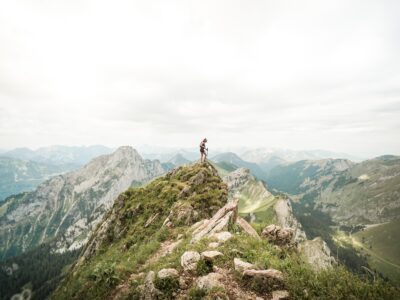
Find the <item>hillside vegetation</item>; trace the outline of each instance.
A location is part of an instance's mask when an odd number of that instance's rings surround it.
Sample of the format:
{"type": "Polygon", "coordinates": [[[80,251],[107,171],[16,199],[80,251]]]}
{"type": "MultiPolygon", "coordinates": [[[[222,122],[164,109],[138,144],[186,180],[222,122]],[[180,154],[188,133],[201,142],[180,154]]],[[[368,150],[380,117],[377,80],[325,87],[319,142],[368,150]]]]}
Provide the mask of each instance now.
{"type": "Polygon", "coordinates": [[[242,222],[235,213],[235,202],[228,202],[227,186],[218,175],[217,171],[210,164],[197,164],[178,168],[140,188],[131,188],[117,198],[111,210],[105,216],[102,222],[94,232],[81,257],[52,296],[52,299],[253,299],[268,299],[283,289],[294,299],[395,299],[400,296],[399,291],[379,279],[373,281],[353,275],[342,267],[331,267],[318,272],[305,262],[294,246],[280,247],[264,239],[260,239],[257,233],[242,222]],[[272,278],[255,277],[237,269],[237,262],[236,258],[245,261],[257,270],[269,269],[264,273],[272,278]],[[217,251],[206,253],[212,248],[217,251]]]}

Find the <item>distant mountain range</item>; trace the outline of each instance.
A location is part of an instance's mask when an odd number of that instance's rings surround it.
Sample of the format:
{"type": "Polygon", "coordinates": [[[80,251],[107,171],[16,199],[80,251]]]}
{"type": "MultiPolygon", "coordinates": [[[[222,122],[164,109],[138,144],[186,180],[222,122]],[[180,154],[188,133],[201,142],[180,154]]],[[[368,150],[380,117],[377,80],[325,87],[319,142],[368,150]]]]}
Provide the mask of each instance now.
{"type": "Polygon", "coordinates": [[[0,202],[11,195],[26,191],[30,191],[34,189],[45,180],[53,176],[72,170],[73,166],[62,165],[64,166],[57,165],[53,165],[31,161],[26,161],[10,157],[0,156],[0,202]]]}
{"type": "Polygon", "coordinates": [[[143,160],[137,152],[131,147],[120,147],[112,154],[99,156],[80,169],[63,175],[56,176],[44,182],[34,191],[11,196],[4,201],[0,207],[0,258],[17,255],[46,242],[55,240],[54,250],[59,251],[72,250],[83,246],[88,236],[119,194],[132,186],[140,184],[162,174],[164,170],[158,161],[143,160]]]}
{"type": "Polygon", "coordinates": [[[56,145],[55,146],[43,147],[36,150],[32,150],[28,148],[18,148],[8,151],[2,153],[2,156],[5,156],[27,161],[32,161],[54,165],[69,165],[75,167],[81,166],[85,164],[95,157],[106,154],[110,154],[113,150],[110,148],[100,145],[76,147],[56,145]]]}
{"type": "Polygon", "coordinates": [[[249,169],[254,176],[261,180],[265,180],[266,178],[266,174],[261,168],[258,164],[246,161],[242,159],[236,154],[232,152],[225,152],[227,153],[222,153],[217,155],[210,158],[212,162],[219,163],[226,162],[241,168],[244,168],[249,169]]]}
{"type": "Polygon", "coordinates": [[[59,146],[53,146],[49,147],[45,147],[34,150],[26,148],[17,148],[10,151],[5,151],[0,154],[0,202],[10,195],[17,194],[21,192],[34,190],[40,183],[52,176],[74,170],[87,163],[92,159],[98,156],[111,153],[112,149],[102,146],[77,147],[59,146]]]}

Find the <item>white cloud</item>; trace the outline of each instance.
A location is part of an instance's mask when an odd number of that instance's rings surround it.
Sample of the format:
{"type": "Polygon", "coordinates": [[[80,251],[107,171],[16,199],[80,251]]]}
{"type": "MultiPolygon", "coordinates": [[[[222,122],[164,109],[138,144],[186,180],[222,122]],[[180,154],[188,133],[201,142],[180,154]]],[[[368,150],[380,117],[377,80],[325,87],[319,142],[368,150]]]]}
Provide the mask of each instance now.
{"type": "Polygon", "coordinates": [[[199,137],[208,136],[213,145],[275,146],[289,148],[321,148],[363,154],[400,153],[400,88],[400,5],[397,1],[219,1],[9,1],[0,3],[0,147],[37,146],[52,144],[151,144],[187,146],[198,143],[199,137]]]}

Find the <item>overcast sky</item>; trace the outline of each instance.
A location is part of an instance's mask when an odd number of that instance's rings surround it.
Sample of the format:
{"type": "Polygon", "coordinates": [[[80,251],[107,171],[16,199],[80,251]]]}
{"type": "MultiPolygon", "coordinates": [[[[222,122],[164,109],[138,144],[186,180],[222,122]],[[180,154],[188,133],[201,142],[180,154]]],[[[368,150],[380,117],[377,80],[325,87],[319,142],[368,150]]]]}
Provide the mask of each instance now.
{"type": "Polygon", "coordinates": [[[234,146],[277,147],[296,149],[324,149],[361,155],[400,154],[400,1],[280,1],[187,1],[131,1],[34,0],[28,1],[1,1],[0,6],[0,148],[35,147],[57,144],[76,145],[104,144],[108,146],[150,144],[164,146],[196,146],[206,135],[212,147],[234,146]]]}

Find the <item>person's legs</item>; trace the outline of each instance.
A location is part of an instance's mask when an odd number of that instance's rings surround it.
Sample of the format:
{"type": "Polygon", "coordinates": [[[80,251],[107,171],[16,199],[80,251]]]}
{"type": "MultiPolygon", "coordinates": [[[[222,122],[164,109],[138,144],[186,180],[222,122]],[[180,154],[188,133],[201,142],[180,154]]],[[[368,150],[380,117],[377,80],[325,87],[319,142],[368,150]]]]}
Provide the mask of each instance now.
{"type": "Polygon", "coordinates": [[[201,163],[203,163],[205,159],[205,153],[203,152],[201,152],[201,163]]]}

